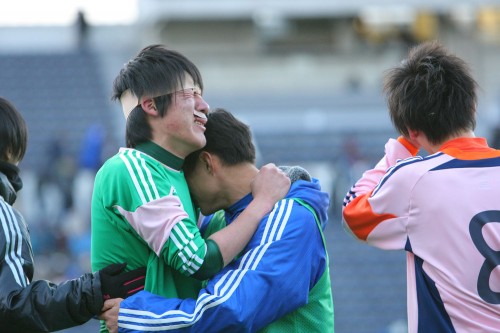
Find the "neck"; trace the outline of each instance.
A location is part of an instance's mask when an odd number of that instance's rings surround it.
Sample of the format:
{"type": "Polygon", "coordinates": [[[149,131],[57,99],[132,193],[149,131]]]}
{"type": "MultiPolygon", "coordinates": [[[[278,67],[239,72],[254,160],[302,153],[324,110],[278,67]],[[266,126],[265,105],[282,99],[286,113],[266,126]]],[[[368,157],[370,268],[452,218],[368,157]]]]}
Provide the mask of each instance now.
{"type": "Polygon", "coordinates": [[[164,140],[154,139],[151,141],[169,152],[175,156],[181,158],[181,159],[185,159],[186,157],[192,150],[188,152],[187,150],[188,150],[183,141],[176,142],[172,142],[168,140],[164,140]]]}
{"type": "Polygon", "coordinates": [[[251,183],[259,171],[252,163],[246,163],[233,166],[223,167],[223,181],[221,184],[221,188],[222,196],[226,202],[224,207],[228,207],[240,200],[249,193],[251,192],[251,183]]]}

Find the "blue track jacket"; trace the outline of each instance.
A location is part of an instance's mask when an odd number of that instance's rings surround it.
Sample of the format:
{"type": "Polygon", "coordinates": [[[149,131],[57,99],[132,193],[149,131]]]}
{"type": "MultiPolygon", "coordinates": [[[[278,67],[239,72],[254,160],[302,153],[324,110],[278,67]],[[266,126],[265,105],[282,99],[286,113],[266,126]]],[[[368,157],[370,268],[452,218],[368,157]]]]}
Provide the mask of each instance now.
{"type": "MultiPolygon", "coordinates": [[[[287,314],[307,304],[309,292],[322,276],[329,263],[321,233],[313,214],[304,206],[293,199],[300,199],[313,208],[322,226],[326,225],[329,202],[329,194],[322,192],[317,178],[310,182],[300,180],[293,183],[286,198],[277,203],[271,213],[264,218],[241,256],[208,281],[207,286],[200,291],[197,299],[168,299],[142,291],[122,301],[119,316],[119,332],[254,332],[263,328],[287,314]]],[[[225,216],[228,223],[234,220],[253,198],[249,194],[226,210],[225,216]]],[[[333,308],[331,308],[331,319],[333,324],[333,308]]]]}

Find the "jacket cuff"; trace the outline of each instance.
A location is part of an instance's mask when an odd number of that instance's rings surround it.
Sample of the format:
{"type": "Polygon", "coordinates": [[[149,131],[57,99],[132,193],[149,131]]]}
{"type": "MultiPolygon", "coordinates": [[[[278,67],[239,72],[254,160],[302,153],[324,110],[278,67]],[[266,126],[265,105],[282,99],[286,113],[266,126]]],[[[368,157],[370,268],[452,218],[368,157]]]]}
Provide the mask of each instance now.
{"type": "Polygon", "coordinates": [[[397,139],[397,141],[401,143],[410,153],[413,157],[414,156],[418,153],[419,148],[416,147],[411,143],[404,137],[403,136],[399,136],[397,139]]]}

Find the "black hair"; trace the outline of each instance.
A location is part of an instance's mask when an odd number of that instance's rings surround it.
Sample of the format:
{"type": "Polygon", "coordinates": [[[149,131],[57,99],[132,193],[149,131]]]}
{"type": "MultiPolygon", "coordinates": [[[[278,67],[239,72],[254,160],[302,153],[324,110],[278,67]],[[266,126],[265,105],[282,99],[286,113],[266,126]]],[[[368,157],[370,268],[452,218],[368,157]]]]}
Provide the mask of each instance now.
{"type": "Polygon", "coordinates": [[[239,120],[229,112],[222,108],[218,108],[208,114],[208,120],[206,124],[206,132],[205,130],[206,143],[205,147],[187,156],[184,163],[184,172],[188,174],[193,171],[199,158],[200,152],[205,151],[218,156],[225,165],[236,165],[242,163],[255,163],[256,155],[255,147],[252,141],[252,136],[249,126],[239,120]]]}
{"type": "MultiPolygon", "coordinates": [[[[154,97],[154,101],[161,118],[165,115],[172,101],[172,96],[170,93],[182,86],[186,75],[190,75],[195,84],[203,90],[203,84],[201,75],[197,67],[192,62],[179,52],[168,49],[162,45],[156,44],[145,47],[141,50],[136,57],[129,61],[120,72],[114,81],[113,86],[112,100],[119,100],[122,95],[126,90],[130,90],[139,100],[143,97],[154,97]]],[[[126,128],[126,146],[132,148],[140,143],[151,139],[152,133],[151,128],[146,120],[146,116],[139,105],[135,107],[128,117],[126,128]]]]}
{"type": "Polygon", "coordinates": [[[4,161],[17,162],[21,161],[25,154],[27,148],[28,134],[26,122],[20,113],[16,109],[13,104],[0,96],[0,159],[4,161]]]}
{"type": "Polygon", "coordinates": [[[468,65],[461,59],[451,54],[441,45],[435,41],[423,43],[412,48],[407,58],[398,66],[388,71],[384,83],[384,89],[391,119],[397,130],[403,135],[408,136],[408,129],[422,131],[431,144],[441,144],[449,138],[465,130],[475,130],[476,120],[475,116],[477,100],[476,92],[477,84],[470,72],[468,65]]]}

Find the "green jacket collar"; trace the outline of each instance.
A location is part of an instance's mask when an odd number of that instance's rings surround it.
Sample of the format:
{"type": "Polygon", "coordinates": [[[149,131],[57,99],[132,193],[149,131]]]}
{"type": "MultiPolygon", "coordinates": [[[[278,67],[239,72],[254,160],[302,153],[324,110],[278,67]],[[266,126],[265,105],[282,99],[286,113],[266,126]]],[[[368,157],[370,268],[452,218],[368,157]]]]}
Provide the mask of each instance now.
{"type": "Polygon", "coordinates": [[[150,141],[139,144],[134,148],[156,159],[169,167],[179,171],[181,170],[184,162],[184,159],[176,156],[155,143],[150,141]]]}

